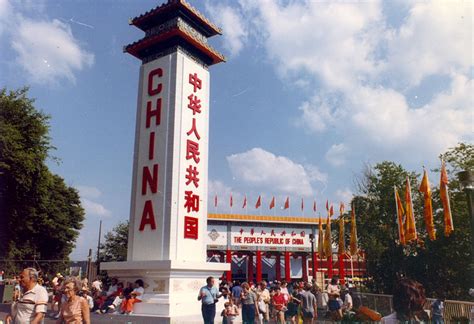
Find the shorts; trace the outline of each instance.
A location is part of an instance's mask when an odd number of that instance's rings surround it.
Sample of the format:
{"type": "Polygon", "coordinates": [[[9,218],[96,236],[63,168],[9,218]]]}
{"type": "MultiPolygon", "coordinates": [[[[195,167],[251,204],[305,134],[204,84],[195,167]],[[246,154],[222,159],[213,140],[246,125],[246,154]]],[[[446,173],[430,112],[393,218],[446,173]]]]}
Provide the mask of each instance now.
{"type": "Polygon", "coordinates": [[[336,311],[340,309],[341,308],[339,302],[336,300],[329,300],[328,303],[328,307],[330,311],[336,311]]]}
{"type": "Polygon", "coordinates": [[[302,315],[304,319],[313,319],[314,317],[314,312],[310,311],[308,311],[302,310],[302,315]]]}

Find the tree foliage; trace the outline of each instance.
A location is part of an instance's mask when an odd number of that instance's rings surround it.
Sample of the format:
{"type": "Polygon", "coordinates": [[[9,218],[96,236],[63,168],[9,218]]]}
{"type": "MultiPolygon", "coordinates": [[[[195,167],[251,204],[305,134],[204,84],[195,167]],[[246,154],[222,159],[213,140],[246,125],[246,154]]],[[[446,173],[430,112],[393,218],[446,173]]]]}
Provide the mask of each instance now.
{"type": "Polygon", "coordinates": [[[100,256],[99,260],[102,262],[121,261],[126,261],[127,257],[128,235],[129,223],[130,222],[126,221],[121,223],[114,227],[112,231],[108,232],[105,236],[105,242],[100,245],[100,256]]]}
{"type": "Polygon", "coordinates": [[[423,218],[423,196],[418,190],[421,179],[420,174],[407,171],[403,167],[392,162],[381,162],[372,167],[368,167],[359,181],[359,194],[353,201],[358,217],[358,230],[360,246],[367,253],[368,274],[374,279],[372,289],[376,292],[391,293],[396,277],[406,276],[417,280],[423,284],[429,296],[440,296],[455,299],[469,299],[468,290],[473,271],[473,257],[470,250],[471,237],[466,199],[455,176],[459,170],[472,167],[474,163],[473,146],[468,144],[460,144],[442,155],[447,163],[450,180],[450,199],[455,231],[450,237],[445,237],[442,205],[439,194],[439,178],[431,179],[432,199],[437,240],[429,241],[423,218]],[[410,180],[419,241],[403,247],[398,243],[398,232],[394,194],[394,185],[398,188],[400,196],[404,198],[405,188],[405,180],[408,175],[410,180]]]}
{"type": "MultiPolygon", "coordinates": [[[[7,230],[2,231],[2,244],[0,248],[0,257],[10,260],[29,260],[33,259],[54,260],[67,260],[73,248],[84,218],[84,211],[81,205],[78,193],[74,188],[67,186],[62,178],[57,175],[51,173],[46,164],[46,160],[50,157],[49,153],[53,149],[49,135],[49,116],[35,109],[33,100],[27,97],[28,88],[15,91],[0,90],[0,166],[2,227],[7,230]]],[[[49,262],[42,270],[46,272],[54,272],[64,267],[64,263],[49,262]]],[[[18,267],[24,266],[19,262],[7,263],[7,270],[18,271],[18,267]]]]}

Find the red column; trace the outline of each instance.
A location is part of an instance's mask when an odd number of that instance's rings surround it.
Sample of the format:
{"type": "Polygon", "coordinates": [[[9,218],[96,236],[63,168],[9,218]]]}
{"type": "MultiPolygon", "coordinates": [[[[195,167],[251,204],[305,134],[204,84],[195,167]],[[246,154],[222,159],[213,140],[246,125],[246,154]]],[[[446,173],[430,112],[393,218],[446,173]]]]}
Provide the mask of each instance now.
{"type": "Polygon", "coordinates": [[[279,252],[278,252],[277,256],[276,254],[275,271],[276,279],[277,281],[281,281],[281,256],[279,252]]]}
{"type": "Polygon", "coordinates": [[[345,285],[345,277],[344,260],[344,256],[343,254],[339,254],[338,257],[339,272],[339,276],[341,284],[345,285]]]}
{"type": "MultiPolygon", "coordinates": [[[[226,252],[226,263],[232,264],[232,251],[229,249],[227,249],[226,252]]],[[[232,280],[232,266],[230,266],[230,270],[228,271],[226,271],[226,278],[227,282],[231,282],[232,280]]]]}
{"type": "Polygon", "coordinates": [[[302,279],[305,281],[309,280],[308,279],[308,275],[307,258],[305,253],[303,256],[302,254],[302,273],[303,271],[302,279]]]}
{"type": "Polygon", "coordinates": [[[291,278],[291,269],[290,256],[290,252],[286,251],[285,252],[285,280],[288,282],[290,282],[291,278]]]}
{"type": "Polygon", "coordinates": [[[312,256],[312,263],[313,271],[312,275],[314,279],[316,279],[318,267],[317,264],[318,266],[317,252],[314,252],[312,256]]]}
{"type": "Polygon", "coordinates": [[[262,251],[258,250],[256,252],[256,279],[257,283],[262,281],[262,251]]]}
{"type": "Polygon", "coordinates": [[[249,283],[254,281],[253,270],[254,270],[253,263],[253,254],[250,253],[248,256],[247,263],[247,276],[249,283]]]}
{"type": "Polygon", "coordinates": [[[332,279],[333,275],[333,264],[332,255],[327,258],[328,266],[328,272],[327,270],[328,278],[331,279],[332,279]]]}

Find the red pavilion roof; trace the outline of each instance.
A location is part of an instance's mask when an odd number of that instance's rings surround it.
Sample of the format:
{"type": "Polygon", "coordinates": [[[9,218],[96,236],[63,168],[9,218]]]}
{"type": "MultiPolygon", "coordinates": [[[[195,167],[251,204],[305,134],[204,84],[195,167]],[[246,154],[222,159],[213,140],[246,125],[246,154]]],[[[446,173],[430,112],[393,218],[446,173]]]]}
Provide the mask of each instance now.
{"type": "Polygon", "coordinates": [[[212,23],[196,9],[184,0],[167,0],[169,1],[145,13],[130,20],[130,24],[135,26],[143,30],[145,30],[157,24],[156,21],[161,19],[174,12],[179,11],[183,15],[196,24],[203,32],[206,37],[210,37],[222,33],[220,29],[212,23]]]}
{"type": "Polygon", "coordinates": [[[143,50],[154,45],[159,43],[170,39],[174,37],[179,37],[185,40],[200,52],[210,58],[211,62],[210,65],[219,63],[225,61],[225,57],[210,46],[199,39],[190,33],[185,29],[178,26],[177,27],[163,33],[147,37],[128,45],[124,48],[124,52],[127,52],[132,55],[142,60],[145,55],[141,54],[143,50]]]}

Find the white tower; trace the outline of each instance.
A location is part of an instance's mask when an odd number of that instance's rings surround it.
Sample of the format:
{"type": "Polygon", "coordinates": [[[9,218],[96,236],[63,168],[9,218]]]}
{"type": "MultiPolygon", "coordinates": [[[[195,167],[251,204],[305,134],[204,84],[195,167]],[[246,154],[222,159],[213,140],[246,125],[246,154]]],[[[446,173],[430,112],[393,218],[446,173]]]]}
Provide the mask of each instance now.
{"type": "Polygon", "coordinates": [[[230,264],[206,262],[206,252],[205,237],[207,224],[209,93],[210,87],[208,66],[224,61],[224,57],[207,44],[207,38],[219,34],[220,30],[186,2],[181,0],[171,0],[131,20],[130,24],[145,31],[145,37],[138,41],[125,47],[124,51],[142,60],[139,82],[130,219],[130,224],[127,261],[101,264],[102,269],[124,281],[144,280],[146,286],[143,302],[134,305],[136,314],[158,315],[164,318],[175,318],[181,316],[200,316],[200,304],[196,299],[199,288],[205,284],[205,278],[209,276],[220,277],[224,271],[229,270],[230,264]]]}

